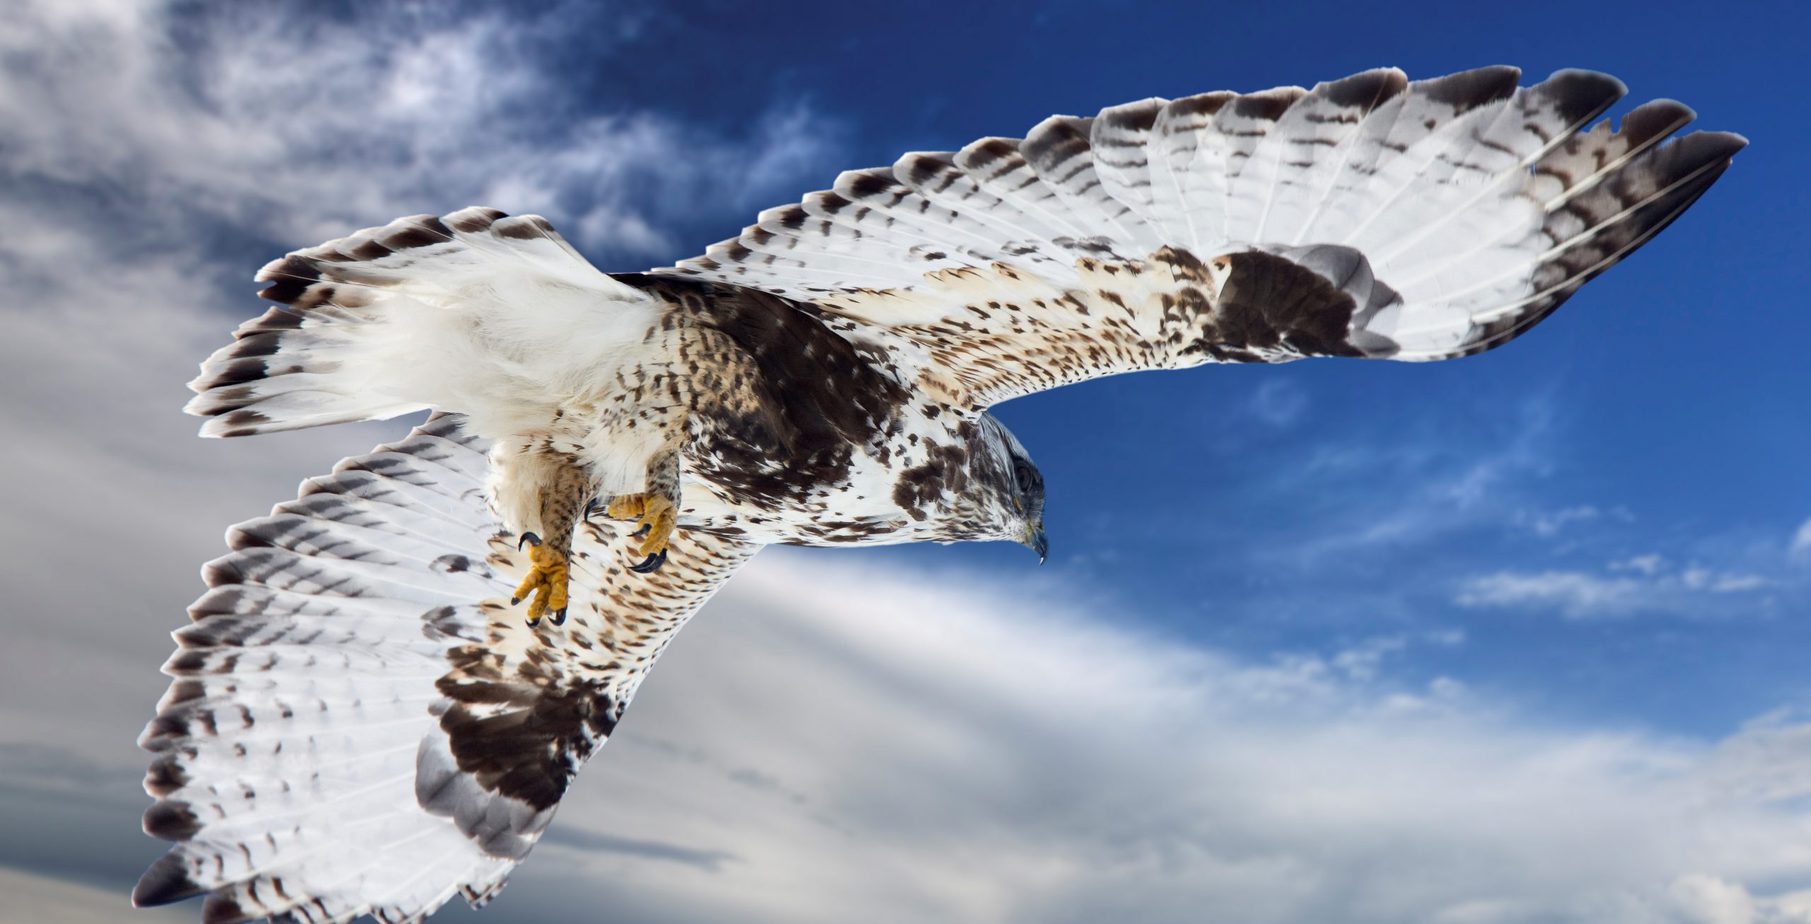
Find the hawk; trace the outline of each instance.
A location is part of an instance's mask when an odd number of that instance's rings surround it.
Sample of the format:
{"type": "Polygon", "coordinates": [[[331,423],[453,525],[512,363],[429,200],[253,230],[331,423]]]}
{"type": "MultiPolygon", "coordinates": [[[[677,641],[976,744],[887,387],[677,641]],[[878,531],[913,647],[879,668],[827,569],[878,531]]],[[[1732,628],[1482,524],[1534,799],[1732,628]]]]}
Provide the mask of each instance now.
{"type": "Polygon", "coordinates": [[[205,921],[417,922],[453,897],[487,901],[543,834],[573,776],[613,730],[647,671],[683,623],[762,546],[1013,540],[1045,554],[1043,480],[1025,449],[987,409],[1017,396],[1121,372],[1331,356],[1422,361],[1478,354],[1514,339],[1681,214],[1722,174],[1746,140],[1718,131],[1675,135],[1695,114],[1665,99],[1587,127],[1627,92],[1612,76],[1568,69],[1526,88],[1515,68],[1489,67],[1418,82],[1385,68],[1314,86],[1135,101],[1086,117],[1052,116],[1019,138],[984,137],[954,152],[905,154],[893,166],[851,171],[692,259],[641,274],[599,272],[542,219],[481,208],[406,218],[279,258],[258,274],[272,307],[204,363],[189,407],[207,436],[239,436],[433,410],[423,427],[303,483],[298,498],[233,528],[164,670],[174,680],[139,743],[152,754],[144,830],[176,844],[142,876],[133,900],[146,906],[206,893],[205,921]]]}

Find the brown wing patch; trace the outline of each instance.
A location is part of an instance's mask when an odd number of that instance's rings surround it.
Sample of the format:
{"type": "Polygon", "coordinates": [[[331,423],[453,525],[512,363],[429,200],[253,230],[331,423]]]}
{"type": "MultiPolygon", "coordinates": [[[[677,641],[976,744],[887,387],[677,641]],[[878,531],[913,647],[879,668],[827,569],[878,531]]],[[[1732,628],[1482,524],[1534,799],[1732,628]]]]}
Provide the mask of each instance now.
{"type": "Polygon", "coordinates": [[[1202,338],[1184,352],[1199,351],[1216,360],[1234,362],[1267,362],[1293,354],[1297,356],[1332,355],[1363,356],[1347,339],[1356,304],[1354,296],[1320,274],[1285,257],[1256,250],[1215,258],[1227,276],[1213,310],[1214,322],[1202,338]]]}
{"type": "MultiPolygon", "coordinates": [[[[500,600],[485,604],[491,620],[487,639],[450,650],[450,668],[436,685],[448,702],[440,717],[441,737],[427,739],[417,760],[416,797],[427,811],[450,817],[490,855],[517,859],[526,854],[550,821],[554,809],[583,763],[611,735],[647,670],[680,627],[759,546],[689,531],[674,535],[668,565],[649,575],[630,573],[619,523],[603,521],[583,524],[574,540],[572,598],[567,622],[559,627],[546,620],[531,628],[500,600]]],[[[493,542],[489,565],[505,578],[527,567],[511,536],[501,533],[493,542]]]]}

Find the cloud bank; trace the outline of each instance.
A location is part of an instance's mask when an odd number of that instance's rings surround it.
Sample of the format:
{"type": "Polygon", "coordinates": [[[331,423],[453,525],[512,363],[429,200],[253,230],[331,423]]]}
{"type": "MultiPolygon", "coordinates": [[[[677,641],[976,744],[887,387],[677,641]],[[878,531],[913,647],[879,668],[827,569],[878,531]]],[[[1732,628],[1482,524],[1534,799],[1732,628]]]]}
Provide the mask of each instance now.
{"type": "MultiPolygon", "coordinates": [[[[1245,922],[1707,924],[1810,921],[1811,909],[1811,726],[1786,715],[1764,717],[1719,742],[1670,739],[1628,730],[1549,725],[1447,679],[1410,687],[1393,679],[1392,661],[1412,646],[1462,647],[1459,638],[1378,639],[1326,657],[1299,655],[1260,663],[1123,627],[1108,603],[1075,604],[1076,594],[778,550],[751,565],[675,643],[615,736],[569,795],[553,833],[481,922],[538,921],[579,907],[633,921],[1054,921],[1214,919],[1245,922]]],[[[43,750],[6,766],[8,780],[30,782],[32,811],[12,811],[16,838],[55,840],[66,812],[86,812],[70,833],[97,834],[92,792],[116,792],[118,829],[81,849],[128,855],[133,802],[123,795],[137,763],[72,774],[66,755],[43,750]]]]}
{"type": "Polygon", "coordinates": [[[718,850],[727,856],[716,869],[613,857],[586,861],[585,869],[616,872],[677,897],[732,881],[744,915],[771,920],[1181,920],[1200,916],[1247,922],[1612,922],[1796,920],[1811,902],[1811,864],[1811,727],[1773,716],[1717,743],[1668,740],[1626,731],[1545,726],[1444,679],[1413,689],[1390,681],[1389,660],[1405,642],[1360,646],[1350,654],[1256,663],[1115,626],[1111,609],[1060,604],[1055,593],[932,579],[824,560],[821,554],[781,554],[750,568],[676,645],[597,769],[578,789],[561,823],[718,850]]]}
{"type": "Polygon", "coordinates": [[[606,19],[583,3],[462,13],[452,5],[359,5],[335,16],[314,5],[236,5],[196,8],[102,0],[29,0],[0,41],[0,123],[10,126],[0,168],[43,189],[98,188],[130,211],[141,232],[156,230],[174,247],[198,247],[217,225],[291,245],[336,237],[373,219],[478,204],[556,214],[574,242],[624,259],[661,254],[677,246],[667,229],[704,211],[749,211],[791,192],[809,175],[828,179],[827,158],[841,129],[794,100],[747,112],[739,133],[725,136],[655,112],[588,106],[563,84],[570,78],[544,56],[551,39],[582,28],[592,55],[634,39],[645,17],[630,10],[606,19]]]}

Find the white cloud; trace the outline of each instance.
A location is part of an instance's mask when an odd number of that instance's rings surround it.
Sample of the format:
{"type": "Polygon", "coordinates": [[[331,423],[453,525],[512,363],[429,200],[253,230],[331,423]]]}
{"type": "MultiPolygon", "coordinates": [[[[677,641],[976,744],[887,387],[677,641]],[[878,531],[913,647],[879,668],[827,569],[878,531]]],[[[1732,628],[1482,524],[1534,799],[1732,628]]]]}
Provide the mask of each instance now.
{"type": "Polygon", "coordinates": [[[1722,573],[1707,568],[1694,566],[1680,573],[1680,582],[1686,587],[1693,590],[1705,590],[1717,593],[1732,593],[1762,589],[1772,585],[1772,581],[1759,575],[1748,573],[1722,573]]]}
{"type": "MultiPolygon", "coordinates": [[[[583,246],[610,248],[624,258],[666,252],[675,245],[661,226],[701,211],[752,210],[830,179],[824,162],[838,131],[794,102],[752,113],[740,136],[724,136],[654,113],[576,114],[572,91],[540,59],[535,40],[571,17],[566,9],[475,16],[436,6],[356,5],[344,20],[307,6],[241,5],[173,12],[165,5],[36,0],[14,15],[0,41],[0,121],[11,126],[0,170],[44,182],[107,188],[131,198],[135,219],[175,238],[208,233],[207,222],[301,246],[401,215],[487,203],[512,211],[543,211],[583,246]]],[[[633,20],[591,30],[591,51],[601,53],[635,29],[633,20]]]]}
{"type": "Polygon", "coordinates": [[[1597,507],[1590,505],[1579,505],[1559,509],[1522,511],[1517,517],[1517,521],[1537,535],[1548,538],[1556,536],[1570,527],[1599,520],[1604,514],[1597,507]]]}
{"type": "Polygon", "coordinates": [[[1474,576],[1462,581],[1454,601],[1463,606],[1551,609],[1573,618],[1612,616],[1651,611],[1690,615],[1705,615],[1722,612],[1727,604],[1716,598],[1750,594],[1777,586],[1774,580],[1755,573],[1717,570],[1695,564],[1676,570],[1659,554],[1645,554],[1609,563],[1607,574],[1576,570],[1504,571],[1474,576]]]}
{"type": "Polygon", "coordinates": [[[1549,455],[1542,449],[1552,438],[1555,399],[1551,393],[1539,393],[1528,398],[1503,418],[1502,424],[1508,432],[1500,447],[1491,454],[1467,460],[1462,472],[1437,484],[1437,493],[1461,509],[1485,506],[1498,500],[1493,496],[1514,475],[1545,472],[1550,464],[1549,455]]]}
{"type": "Polygon", "coordinates": [[[1649,553],[1614,562],[1609,566],[1612,571],[1634,571],[1651,577],[1660,573],[1668,564],[1667,560],[1659,554],[1649,553]]]}
{"type": "Polygon", "coordinates": [[[1678,912],[1684,920],[1696,924],[1811,924],[1811,891],[1798,891],[1769,896],[1757,897],[1741,884],[1729,882],[1715,877],[1695,875],[1681,878],[1673,884],[1670,891],[1678,912]]]}
{"type": "Polygon", "coordinates": [[[1465,637],[1463,630],[1449,628],[1417,633],[1376,636],[1362,640],[1337,651],[1324,660],[1313,656],[1297,659],[1298,663],[1312,664],[1318,672],[1323,666],[1333,668],[1341,676],[1355,682],[1367,683],[1378,678],[1386,661],[1417,646],[1453,647],[1463,644],[1465,637]]]}
{"type": "Polygon", "coordinates": [[[1742,886],[1709,876],[1692,875],[1681,878],[1673,883],[1671,893],[1688,920],[1705,924],[1752,924],[1756,919],[1755,901],[1742,886]]]}
{"type": "Polygon", "coordinates": [[[1644,599],[1645,585],[1632,578],[1623,577],[1609,578],[1582,572],[1551,570],[1531,573],[1501,572],[1474,577],[1465,582],[1455,601],[1463,606],[1474,607],[1498,606],[1553,607],[1572,617],[1626,612],[1639,606],[1644,599]]]}
{"type": "Polygon", "coordinates": [[[1804,561],[1811,561],[1811,519],[1807,519],[1799,528],[1795,534],[1790,545],[1790,551],[1793,556],[1804,561]]]}
{"type": "Polygon", "coordinates": [[[1259,421],[1274,429],[1282,430],[1292,427],[1302,419],[1309,410],[1310,402],[1309,394],[1302,386],[1285,378],[1267,378],[1253,393],[1247,404],[1248,412],[1259,421]]]}

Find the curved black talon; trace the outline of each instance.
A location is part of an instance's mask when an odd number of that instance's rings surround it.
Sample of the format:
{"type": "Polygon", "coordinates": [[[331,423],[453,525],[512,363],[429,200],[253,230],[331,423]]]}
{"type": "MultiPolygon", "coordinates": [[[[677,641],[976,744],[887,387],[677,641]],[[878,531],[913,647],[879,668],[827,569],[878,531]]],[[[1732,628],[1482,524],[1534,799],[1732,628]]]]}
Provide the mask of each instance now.
{"type": "Polygon", "coordinates": [[[581,519],[589,521],[600,506],[600,499],[593,497],[587,504],[581,519]]]}
{"type": "Polygon", "coordinates": [[[630,538],[644,538],[649,534],[652,524],[648,523],[643,525],[637,530],[630,534],[630,538]]]}
{"type": "Polygon", "coordinates": [[[526,531],[519,536],[518,545],[519,552],[525,543],[538,547],[543,541],[538,535],[530,531],[526,531]]]}
{"type": "Polygon", "coordinates": [[[663,550],[649,556],[641,562],[629,568],[633,571],[638,573],[647,574],[656,571],[666,562],[667,552],[663,550]]]}
{"type": "Polygon", "coordinates": [[[556,626],[560,626],[564,624],[567,614],[567,608],[561,608],[553,613],[552,623],[556,626]]]}

